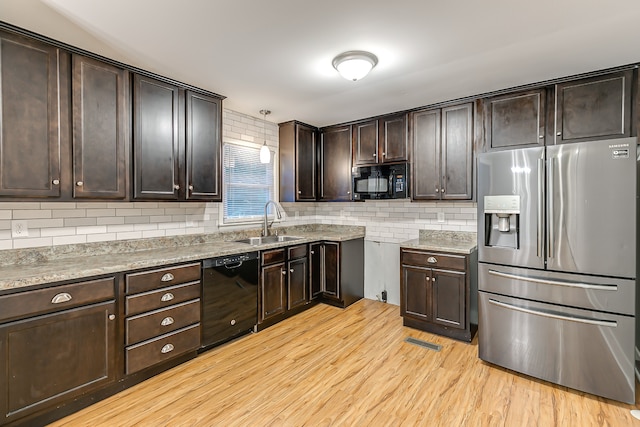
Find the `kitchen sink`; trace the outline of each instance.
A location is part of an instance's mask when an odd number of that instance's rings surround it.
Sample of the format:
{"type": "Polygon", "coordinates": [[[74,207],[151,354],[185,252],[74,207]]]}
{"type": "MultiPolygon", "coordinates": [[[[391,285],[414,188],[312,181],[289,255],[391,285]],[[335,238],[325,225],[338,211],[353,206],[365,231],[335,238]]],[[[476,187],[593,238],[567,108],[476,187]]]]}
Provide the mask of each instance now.
{"type": "Polygon", "coordinates": [[[271,235],[272,236],[257,237],[253,237],[245,239],[237,240],[234,242],[248,244],[254,246],[258,246],[264,244],[276,243],[281,242],[287,242],[294,241],[302,239],[302,237],[290,236],[285,235],[281,236],[271,235]]]}

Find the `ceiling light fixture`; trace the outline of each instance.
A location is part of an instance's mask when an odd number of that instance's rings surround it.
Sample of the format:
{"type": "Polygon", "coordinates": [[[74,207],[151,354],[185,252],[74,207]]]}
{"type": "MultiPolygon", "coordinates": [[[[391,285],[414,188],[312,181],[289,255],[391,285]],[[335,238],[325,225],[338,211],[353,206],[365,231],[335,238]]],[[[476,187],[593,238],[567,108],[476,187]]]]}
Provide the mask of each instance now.
{"type": "Polygon", "coordinates": [[[364,51],[347,51],[335,57],[332,62],[333,66],[345,79],[355,81],[362,79],[377,65],[378,59],[374,54],[364,51]]]}
{"type": "Polygon", "coordinates": [[[263,145],[260,150],[260,162],[263,164],[268,164],[270,161],[270,151],[267,145],[266,140],[266,116],[272,113],[270,112],[272,111],[265,109],[259,111],[259,113],[263,115],[264,123],[264,141],[263,145]]]}

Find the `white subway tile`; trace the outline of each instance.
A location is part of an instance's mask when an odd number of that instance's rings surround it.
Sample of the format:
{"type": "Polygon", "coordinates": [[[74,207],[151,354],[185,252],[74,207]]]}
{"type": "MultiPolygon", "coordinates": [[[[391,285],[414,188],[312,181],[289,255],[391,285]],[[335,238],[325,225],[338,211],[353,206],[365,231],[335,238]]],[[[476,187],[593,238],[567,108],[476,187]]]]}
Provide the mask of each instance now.
{"type": "Polygon", "coordinates": [[[77,227],[76,229],[76,233],[80,235],[83,234],[103,234],[107,232],[107,226],[105,225],[96,226],[98,225],[94,226],[87,226],[77,227]]]}
{"type": "Polygon", "coordinates": [[[52,210],[13,210],[13,219],[27,219],[52,218],[52,210]]]}
{"type": "Polygon", "coordinates": [[[90,226],[97,225],[97,219],[95,218],[66,218],[65,217],[64,222],[65,227],[68,226],[90,226]]]}
{"type": "Polygon", "coordinates": [[[58,245],[75,244],[86,243],[86,236],[84,235],[75,235],[73,236],[67,236],[53,237],[53,245],[58,245]]]}
{"type": "MultiPolygon", "coordinates": [[[[76,204],[76,208],[81,209],[104,209],[108,208],[109,202],[79,202],[77,203],[76,204]]],[[[120,202],[123,203],[125,202],[120,202]]]]}
{"type": "Polygon", "coordinates": [[[13,249],[13,241],[10,239],[6,240],[0,240],[0,250],[8,250],[13,249]]]}
{"type": "Polygon", "coordinates": [[[123,217],[106,217],[104,218],[97,218],[96,225],[109,225],[124,224],[125,218],[123,217]]]}
{"type": "Polygon", "coordinates": [[[88,243],[95,242],[101,242],[112,241],[116,240],[116,234],[114,233],[106,233],[104,234],[91,234],[86,236],[87,241],[88,243]]]}
{"type": "Polygon", "coordinates": [[[76,227],[62,227],[60,228],[45,228],[40,230],[41,237],[48,237],[63,236],[76,235],[76,227]]]}
{"type": "Polygon", "coordinates": [[[3,220],[12,219],[12,211],[10,210],[0,210],[0,220],[3,220]]]}
{"type": "Polygon", "coordinates": [[[138,239],[142,238],[142,232],[118,232],[116,236],[116,240],[123,240],[138,239]]]}
{"type": "Polygon", "coordinates": [[[76,209],[77,207],[76,203],[70,202],[41,202],[39,208],[37,209],[47,209],[51,210],[66,209],[76,209]]]}
{"type": "MultiPolygon", "coordinates": [[[[107,225],[107,232],[112,233],[116,233],[120,236],[120,233],[133,232],[134,230],[134,226],[132,225],[107,225]]],[[[120,240],[119,237],[118,240],[120,240]]]]}
{"type": "Polygon", "coordinates": [[[116,209],[116,216],[139,216],[141,213],[141,209],[137,208],[133,208],[131,209],[116,209]]]}
{"type": "Polygon", "coordinates": [[[149,230],[147,231],[142,231],[143,238],[149,238],[160,237],[164,237],[165,235],[165,231],[163,230],[149,230]]]}
{"type": "Polygon", "coordinates": [[[86,212],[86,216],[89,217],[112,217],[116,215],[116,209],[108,209],[104,208],[106,209],[87,209],[86,212]]]}
{"type": "Polygon", "coordinates": [[[86,217],[86,211],[83,209],[76,209],[74,210],[55,210],[51,211],[52,213],[52,218],[82,218],[86,217]]]}
{"type": "Polygon", "coordinates": [[[13,239],[13,248],[16,249],[36,247],[52,246],[53,242],[53,237],[41,237],[39,238],[35,238],[13,239]]]}
{"type": "Polygon", "coordinates": [[[27,226],[29,229],[38,228],[64,227],[64,219],[59,219],[31,219],[27,221],[27,226]]]}
{"type": "Polygon", "coordinates": [[[10,230],[11,228],[11,221],[9,220],[0,220],[0,230],[10,230]]]}
{"type": "Polygon", "coordinates": [[[5,210],[40,210],[40,202],[0,202],[0,209],[5,210]]]}

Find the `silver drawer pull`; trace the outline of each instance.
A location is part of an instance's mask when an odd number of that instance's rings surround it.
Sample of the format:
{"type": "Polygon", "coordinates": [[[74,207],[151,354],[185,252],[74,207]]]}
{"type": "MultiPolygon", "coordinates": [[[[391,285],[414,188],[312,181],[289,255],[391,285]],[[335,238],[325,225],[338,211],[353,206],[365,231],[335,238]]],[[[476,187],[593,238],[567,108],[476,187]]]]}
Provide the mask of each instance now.
{"type": "Polygon", "coordinates": [[[170,292],[168,292],[161,296],[161,301],[164,302],[170,301],[174,299],[174,295],[170,292]]]}
{"type": "Polygon", "coordinates": [[[162,282],[166,282],[170,281],[174,279],[174,275],[170,273],[167,273],[163,275],[161,279],[162,282]]]}
{"type": "Polygon", "coordinates": [[[56,304],[67,302],[71,300],[72,300],[72,296],[68,293],[61,293],[57,294],[52,298],[51,303],[56,304]]]}
{"type": "Polygon", "coordinates": [[[170,352],[174,350],[174,345],[172,344],[167,344],[161,348],[161,353],[165,354],[170,352]]]}
{"type": "Polygon", "coordinates": [[[427,258],[427,262],[432,263],[437,263],[437,259],[435,257],[431,256],[427,258]]]}
{"type": "Polygon", "coordinates": [[[161,325],[163,326],[167,326],[170,325],[174,323],[174,319],[170,316],[165,318],[161,321],[161,325]]]}

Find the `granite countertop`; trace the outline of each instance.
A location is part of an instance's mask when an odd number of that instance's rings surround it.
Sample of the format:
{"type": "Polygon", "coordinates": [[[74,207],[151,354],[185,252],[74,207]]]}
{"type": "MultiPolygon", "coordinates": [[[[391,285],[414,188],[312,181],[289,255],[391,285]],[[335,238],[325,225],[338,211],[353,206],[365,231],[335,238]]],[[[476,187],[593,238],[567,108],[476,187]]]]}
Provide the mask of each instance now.
{"type": "Polygon", "coordinates": [[[358,227],[313,224],[305,226],[284,227],[278,230],[280,234],[302,237],[298,240],[253,246],[233,241],[249,237],[256,237],[255,230],[249,231],[150,239],[85,244],[6,251],[0,251],[0,292],[36,285],[76,279],[199,260],[222,256],[295,245],[317,241],[345,241],[365,237],[365,227],[358,227]]]}
{"type": "Polygon", "coordinates": [[[438,231],[428,230],[420,230],[419,238],[407,241],[401,243],[399,247],[425,250],[438,251],[467,254],[469,254],[477,250],[477,240],[476,233],[470,232],[438,231]]]}

